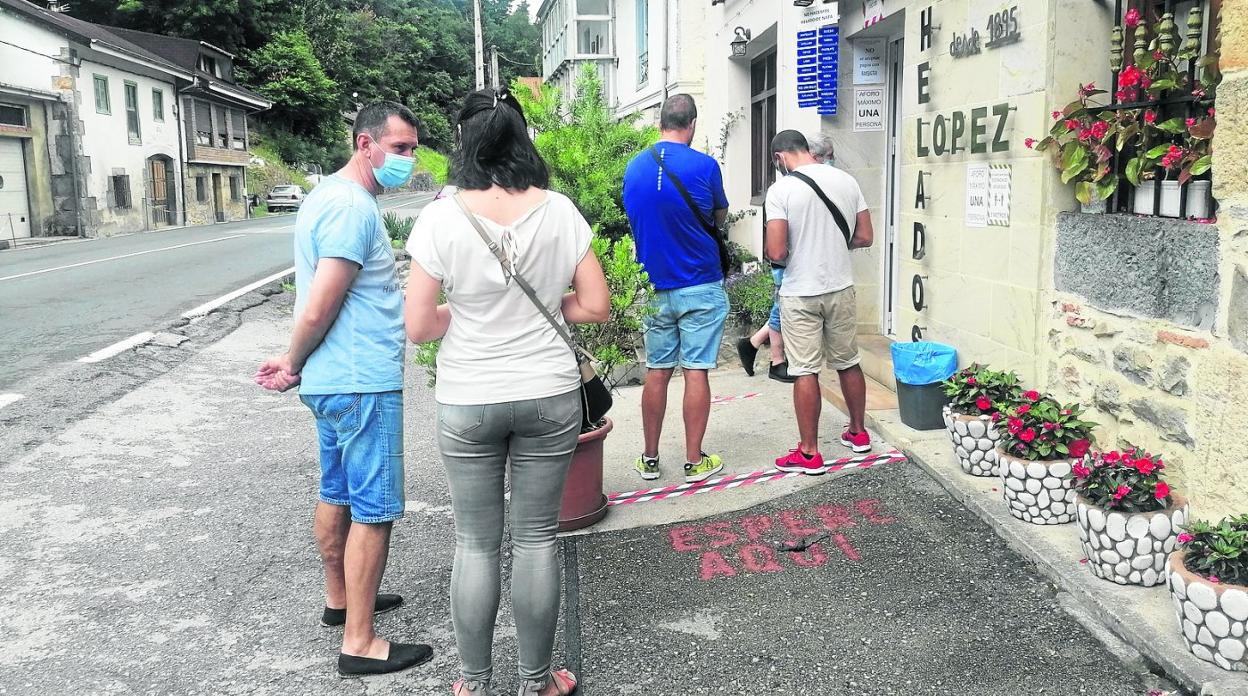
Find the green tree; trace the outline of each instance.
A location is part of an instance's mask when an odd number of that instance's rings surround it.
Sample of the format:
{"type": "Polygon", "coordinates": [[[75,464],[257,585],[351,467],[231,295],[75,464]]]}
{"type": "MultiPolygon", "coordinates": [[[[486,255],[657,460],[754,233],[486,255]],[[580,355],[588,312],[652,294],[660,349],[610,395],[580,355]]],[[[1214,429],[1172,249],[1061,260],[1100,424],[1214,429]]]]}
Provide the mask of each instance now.
{"type": "Polygon", "coordinates": [[[343,138],[343,130],[337,84],[325,74],[320,62],[314,54],[308,36],[301,30],[278,33],[269,43],[257,50],[245,53],[246,67],[239,70],[240,78],[261,94],[272,101],[273,105],[267,115],[267,121],[280,124],[296,135],[320,138],[326,141],[343,138]]]}

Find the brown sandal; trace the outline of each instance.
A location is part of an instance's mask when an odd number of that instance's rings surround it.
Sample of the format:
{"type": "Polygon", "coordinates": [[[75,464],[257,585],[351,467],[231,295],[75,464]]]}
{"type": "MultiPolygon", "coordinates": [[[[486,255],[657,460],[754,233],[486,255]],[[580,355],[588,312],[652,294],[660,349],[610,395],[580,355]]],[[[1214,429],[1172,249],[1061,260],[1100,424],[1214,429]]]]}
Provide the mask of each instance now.
{"type": "Polygon", "coordinates": [[[568,670],[551,671],[549,680],[538,690],[532,690],[539,682],[527,682],[521,686],[519,695],[523,696],[546,693],[546,689],[553,685],[556,691],[548,696],[570,696],[576,692],[578,684],[577,676],[568,670]]]}

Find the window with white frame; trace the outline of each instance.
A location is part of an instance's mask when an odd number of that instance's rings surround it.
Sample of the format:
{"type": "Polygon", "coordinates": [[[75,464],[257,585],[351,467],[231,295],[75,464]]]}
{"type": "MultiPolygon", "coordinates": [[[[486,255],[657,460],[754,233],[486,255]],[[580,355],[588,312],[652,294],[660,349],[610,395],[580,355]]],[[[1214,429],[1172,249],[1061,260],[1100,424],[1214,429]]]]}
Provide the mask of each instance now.
{"type": "Polygon", "coordinates": [[[0,103],[0,125],[24,128],[29,127],[27,111],[25,107],[18,105],[0,103]]]}
{"type": "Polygon", "coordinates": [[[124,91],[127,127],[128,138],[131,144],[141,144],[141,130],[138,99],[138,89],[136,83],[125,81],[124,86],[124,91]]]}
{"type": "Polygon", "coordinates": [[[94,100],[97,113],[106,114],[111,114],[111,106],[109,92],[108,77],[96,74],[94,76],[94,100]]]}
{"type": "Polygon", "coordinates": [[[648,53],[649,35],[649,0],[636,0],[635,14],[636,18],[637,66],[637,85],[642,86],[647,85],[649,74],[649,57],[648,53]]]}
{"type": "Polygon", "coordinates": [[[155,88],[152,91],[152,95],[153,117],[156,122],[164,122],[164,96],[162,90],[155,88]]]}

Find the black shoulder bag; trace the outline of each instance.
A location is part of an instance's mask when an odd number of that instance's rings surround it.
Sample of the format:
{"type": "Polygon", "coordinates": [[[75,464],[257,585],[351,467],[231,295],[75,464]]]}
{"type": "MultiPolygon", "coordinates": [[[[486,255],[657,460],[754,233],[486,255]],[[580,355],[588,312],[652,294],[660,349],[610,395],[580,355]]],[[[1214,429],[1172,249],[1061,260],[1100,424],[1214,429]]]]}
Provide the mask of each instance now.
{"type": "Polygon", "coordinates": [[[453,198],[478,234],[502,266],[505,277],[513,279],[542,315],[572,351],[579,367],[581,378],[582,416],[582,432],[592,430],[602,421],[613,404],[613,397],[593,366],[593,356],[575,342],[569,331],[549,310],[541,301],[530,284],[513,268],[504,251],[491,237],[457,193],[453,198]]]}
{"type": "Polygon", "coordinates": [[[731,255],[724,238],[714,223],[712,219],[708,218],[698,206],[680,179],[671,171],[670,167],[666,167],[655,146],[651,146],[649,150],[654,160],[676,188],[703,228],[716,244],[720,261],[721,270],[725,278],[731,273],[731,255]]]}
{"type": "Polygon", "coordinates": [[[847,249],[852,250],[851,239],[852,241],[852,232],[845,217],[832,201],[831,201],[812,178],[805,174],[794,170],[791,175],[803,181],[811,187],[827,207],[833,216],[844,237],[847,249]]]}

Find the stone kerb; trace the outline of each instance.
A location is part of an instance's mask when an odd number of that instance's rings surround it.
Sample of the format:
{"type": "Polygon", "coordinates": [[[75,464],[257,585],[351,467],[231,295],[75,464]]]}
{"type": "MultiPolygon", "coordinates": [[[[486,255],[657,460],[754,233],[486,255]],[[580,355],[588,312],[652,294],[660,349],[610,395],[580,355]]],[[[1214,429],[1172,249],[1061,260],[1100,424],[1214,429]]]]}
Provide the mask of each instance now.
{"type": "Polygon", "coordinates": [[[1167,556],[1175,550],[1177,534],[1189,517],[1187,499],[1173,494],[1170,507],[1158,511],[1134,513],[1108,511],[1091,503],[1081,496],[1076,497],[1077,525],[1082,546],[1092,572],[1098,577],[1123,585],[1132,584],[1150,587],[1166,581],[1165,566],[1167,556]]]}
{"type": "Polygon", "coordinates": [[[959,414],[946,405],[942,411],[944,421],[957,458],[964,473],[981,477],[997,476],[998,459],[996,449],[1000,439],[1000,435],[989,416],[975,416],[959,414]]]}
{"type": "Polygon", "coordinates": [[[1212,583],[1188,570],[1184,564],[1185,552],[1180,550],[1170,555],[1165,567],[1167,582],[1175,610],[1182,627],[1183,636],[1192,654],[1202,660],[1215,663],[1223,669],[1248,672],[1248,587],[1212,583]]]}
{"type": "Polygon", "coordinates": [[[1070,459],[1031,461],[1015,458],[998,449],[998,475],[1002,485],[1003,495],[1011,514],[1016,518],[1033,524],[1046,525],[1062,524],[1074,521],[1076,517],[1075,494],[1072,480],[1068,476],[1074,464],[1082,459],[1070,459]]]}

